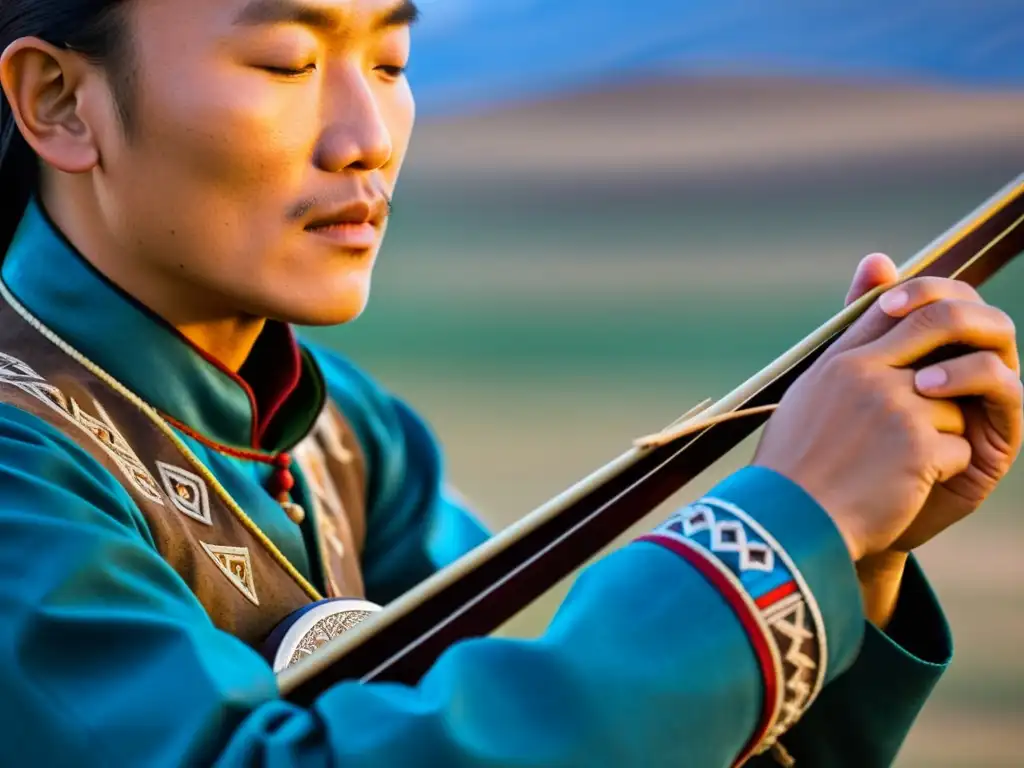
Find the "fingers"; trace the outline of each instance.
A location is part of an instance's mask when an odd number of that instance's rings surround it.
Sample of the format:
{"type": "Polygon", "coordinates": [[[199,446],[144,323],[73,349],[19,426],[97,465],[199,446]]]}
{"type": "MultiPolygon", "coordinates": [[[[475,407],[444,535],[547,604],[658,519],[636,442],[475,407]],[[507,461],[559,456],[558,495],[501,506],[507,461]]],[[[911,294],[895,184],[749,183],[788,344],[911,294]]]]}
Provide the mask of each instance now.
{"type": "Polygon", "coordinates": [[[886,292],[837,340],[823,357],[825,359],[870,344],[892,330],[906,315],[923,306],[945,299],[955,299],[983,303],[976,290],[964,282],[943,278],[923,277],[910,280],[886,292]]]}
{"type": "Polygon", "coordinates": [[[929,277],[920,277],[908,281],[886,292],[879,298],[879,307],[891,317],[902,318],[917,309],[931,303],[942,300],[959,300],[980,303],[984,303],[976,289],[962,281],[947,278],[929,277]]]}
{"type": "Polygon", "coordinates": [[[1011,445],[1018,445],[1021,439],[1022,419],[1024,415],[1024,390],[1018,372],[1006,364],[997,353],[989,351],[979,351],[949,360],[917,372],[915,376],[915,387],[920,394],[947,402],[949,398],[980,397],[985,402],[989,419],[999,435],[1011,445]]]}
{"type": "Polygon", "coordinates": [[[865,294],[878,287],[896,283],[899,279],[899,272],[895,264],[886,254],[874,253],[863,258],[859,264],[845,300],[847,305],[858,299],[865,294]]]}
{"type": "Polygon", "coordinates": [[[960,406],[950,400],[926,400],[920,405],[921,409],[927,416],[929,422],[938,432],[951,435],[961,436],[965,434],[966,428],[966,421],[964,413],[960,406]]]}
{"type": "Polygon", "coordinates": [[[891,380],[890,391],[894,392],[891,402],[901,409],[913,413],[918,421],[929,425],[938,432],[957,436],[964,435],[966,431],[966,418],[961,405],[954,401],[952,396],[920,392],[916,385],[917,376],[913,370],[891,371],[891,380]],[[899,393],[909,394],[908,398],[899,393]]]}
{"type": "Polygon", "coordinates": [[[933,455],[933,465],[938,473],[935,483],[943,483],[963,473],[971,466],[972,454],[972,447],[968,440],[961,436],[939,433],[932,439],[933,455]]]}
{"type": "Polygon", "coordinates": [[[1012,371],[1018,364],[1014,324],[1006,313],[992,306],[965,301],[945,300],[927,305],[913,312],[885,335],[859,350],[879,362],[895,367],[908,366],[939,349],[953,345],[961,345],[995,352],[1012,371]]]}

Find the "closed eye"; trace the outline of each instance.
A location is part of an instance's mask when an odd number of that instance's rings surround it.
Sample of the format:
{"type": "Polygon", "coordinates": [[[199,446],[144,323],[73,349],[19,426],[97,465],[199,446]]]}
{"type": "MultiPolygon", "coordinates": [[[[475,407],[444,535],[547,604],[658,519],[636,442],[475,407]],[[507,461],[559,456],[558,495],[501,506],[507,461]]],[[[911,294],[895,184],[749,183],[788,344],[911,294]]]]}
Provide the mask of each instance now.
{"type": "Polygon", "coordinates": [[[301,68],[292,68],[269,66],[262,66],[261,69],[277,76],[295,78],[316,71],[317,66],[314,62],[301,68]]]}

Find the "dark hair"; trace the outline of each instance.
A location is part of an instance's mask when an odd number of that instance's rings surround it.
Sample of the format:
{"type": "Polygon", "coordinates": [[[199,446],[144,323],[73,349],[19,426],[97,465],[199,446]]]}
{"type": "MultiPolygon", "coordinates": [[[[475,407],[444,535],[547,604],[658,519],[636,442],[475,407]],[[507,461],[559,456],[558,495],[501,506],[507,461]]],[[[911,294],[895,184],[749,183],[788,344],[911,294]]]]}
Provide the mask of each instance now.
{"type": "MultiPolygon", "coordinates": [[[[0,53],[19,38],[37,37],[52,45],[77,52],[107,69],[123,126],[126,131],[130,128],[132,87],[129,43],[124,8],[128,0],[0,0],[0,53]]],[[[0,89],[0,260],[10,243],[26,207],[38,184],[38,160],[19,132],[10,105],[0,89]]]]}

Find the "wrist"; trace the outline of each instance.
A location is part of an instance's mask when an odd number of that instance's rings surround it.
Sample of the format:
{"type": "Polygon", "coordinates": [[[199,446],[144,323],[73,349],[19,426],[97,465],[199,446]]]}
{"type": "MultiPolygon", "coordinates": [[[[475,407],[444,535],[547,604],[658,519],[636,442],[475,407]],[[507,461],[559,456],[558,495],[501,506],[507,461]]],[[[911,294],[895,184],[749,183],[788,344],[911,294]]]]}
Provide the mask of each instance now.
{"type": "Polygon", "coordinates": [[[766,469],[784,478],[799,488],[827,515],[843,543],[851,561],[855,564],[865,558],[867,537],[861,519],[853,515],[842,515],[835,512],[839,506],[820,488],[814,486],[797,472],[783,469],[757,455],[750,466],[766,469]]]}
{"type": "Polygon", "coordinates": [[[886,551],[864,557],[856,562],[856,569],[861,591],[866,618],[881,630],[885,631],[895,612],[908,559],[908,553],[895,551],[886,551]]]}

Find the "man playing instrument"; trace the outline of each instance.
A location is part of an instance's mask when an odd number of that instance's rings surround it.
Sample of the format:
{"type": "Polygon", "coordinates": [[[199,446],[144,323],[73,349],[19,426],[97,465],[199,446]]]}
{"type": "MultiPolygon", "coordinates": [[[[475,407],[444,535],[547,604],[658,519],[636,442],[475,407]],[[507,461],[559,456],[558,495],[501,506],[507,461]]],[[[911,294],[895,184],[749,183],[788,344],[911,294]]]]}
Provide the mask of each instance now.
{"type": "MultiPolygon", "coordinates": [[[[1010,469],[1021,443],[1021,387],[1013,324],[962,282],[919,278],[890,291],[791,389],[768,425],[753,462],[653,532],[586,568],[541,638],[478,638],[452,646],[418,685],[341,683],[307,709],[282,700],[265,646],[275,628],[325,598],[361,598],[384,605],[486,539],[486,531],[464,504],[447,492],[437,443],[416,413],[341,356],[296,338],[292,325],[344,324],[362,312],[413,125],[414,102],[404,75],[416,7],[400,0],[5,0],[0,7],[2,105],[0,183],[0,555],[0,756],[4,765],[529,766],[719,766],[787,760],[777,741],[802,765],[888,766],[951,656],[946,619],[910,551],[976,509],[1010,469]],[[972,351],[917,372],[915,361],[953,342],[972,351]]],[[[897,279],[889,259],[872,255],[858,269],[850,297],[897,279]]]]}

